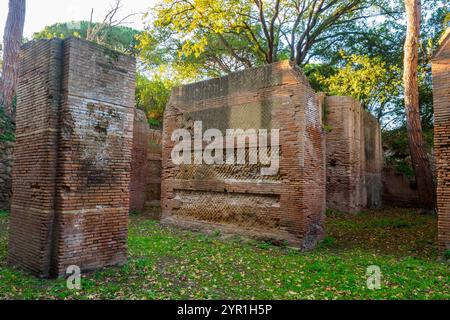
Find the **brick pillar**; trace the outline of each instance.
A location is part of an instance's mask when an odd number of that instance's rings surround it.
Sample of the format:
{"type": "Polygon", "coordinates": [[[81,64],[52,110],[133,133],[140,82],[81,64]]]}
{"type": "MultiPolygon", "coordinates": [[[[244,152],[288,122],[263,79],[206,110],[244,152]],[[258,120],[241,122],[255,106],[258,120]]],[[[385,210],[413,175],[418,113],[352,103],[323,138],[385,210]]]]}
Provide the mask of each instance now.
{"type": "Polygon", "coordinates": [[[325,119],[328,131],[326,138],[327,166],[327,208],[348,212],[355,213],[365,208],[375,208],[381,206],[381,179],[383,160],[383,156],[380,125],[377,119],[363,109],[360,103],[351,97],[335,96],[325,97],[326,112],[325,119]]]}
{"type": "Polygon", "coordinates": [[[148,139],[150,130],[146,115],[143,111],[135,109],[135,114],[133,138],[133,146],[131,167],[130,200],[130,212],[134,212],[136,211],[141,212],[144,210],[146,199],[146,194],[148,175],[148,163],[147,159],[148,153],[148,139]]]}
{"type": "Polygon", "coordinates": [[[147,158],[148,162],[148,176],[146,192],[146,201],[149,206],[160,206],[161,190],[162,159],[162,132],[159,130],[151,129],[148,136],[148,154],[147,158]]]}
{"type": "Polygon", "coordinates": [[[346,212],[357,212],[366,206],[366,196],[364,186],[364,144],[363,111],[361,106],[357,101],[350,97],[330,96],[325,99],[327,112],[326,117],[326,121],[329,131],[326,137],[327,167],[327,204],[328,208],[334,209],[346,212]]]}
{"type": "Polygon", "coordinates": [[[379,208],[382,204],[382,177],[384,158],[383,154],[382,141],[381,128],[380,124],[374,116],[367,112],[363,112],[363,119],[364,157],[365,160],[364,165],[364,174],[365,176],[364,183],[366,199],[366,206],[369,208],[379,208]]]}
{"type": "Polygon", "coordinates": [[[438,236],[439,248],[442,252],[446,250],[450,250],[450,27],[443,39],[442,43],[432,62],[433,76],[433,90],[435,118],[435,146],[436,162],[438,178],[437,195],[438,217],[438,236]]]}
{"type": "Polygon", "coordinates": [[[17,93],[16,140],[14,155],[13,180],[12,188],[13,192],[11,210],[9,245],[9,264],[17,265],[39,276],[48,277],[51,260],[52,247],[53,225],[55,214],[55,197],[56,171],[58,148],[57,140],[58,132],[58,115],[61,78],[63,42],[59,40],[28,43],[23,47],[21,52],[17,93]]]}
{"type": "Polygon", "coordinates": [[[63,276],[69,265],[77,265],[84,271],[109,266],[123,264],[126,260],[127,222],[129,203],[129,187],[134,111],[135,61],[131,58],[79,39],[72,38],[65,40],[39,40],[26,44],[21,53],[18,92],[17,117],[17,141],[14,157],[13,180],[13,192],[10,230],[9,263],[27,270],[40,277],[63,276]]]}

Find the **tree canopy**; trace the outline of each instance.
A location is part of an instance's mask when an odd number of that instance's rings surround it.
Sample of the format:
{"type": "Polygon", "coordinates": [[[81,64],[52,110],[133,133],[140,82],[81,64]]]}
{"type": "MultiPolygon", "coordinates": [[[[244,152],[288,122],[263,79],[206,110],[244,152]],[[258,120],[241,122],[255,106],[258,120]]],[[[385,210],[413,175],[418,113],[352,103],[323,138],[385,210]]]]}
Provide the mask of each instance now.
{"type": "MultiPolygon", "coordinates": [[[[361,101],[363,105],[381,121],[385,129],[405,126],[405,120],[401,74],[403,67],[403,44],[406,31],[403,0],[193,0],[160,1],[144,16],[148,24],[143,33],[121,25],[102,29],[101,41],[112,49],[135,54],[139,57],[139,74],[137,78],[137,106],[146,111],[148,117],[156,121],[161,121],[164,108],[174,85],[220,76],[238,70],[286,59],[291,59],[301,66],[315,89],[329,94],[350,95],[361,101]]],[[[450,21],[450,16],[445,0],[423,0],[423,21],[421,35],[419,76],[420,108],[424,128],[433,128],[433,115],[430,58],[441,34],[450,21]]],[[[96,28],[87,21],[54,24],[35,34],[33,38],[45,38],[75,36],[87,39],[90,28],[96,28]]]]}
{"type": "MultiPolygon", "coordinates": [[[[100,41],[95,41],[114,50],[127,53],[136,53],[135,48],[138,44],[137,37],[140,32],[134,29],[124,26],[107,26],[100,31],[102,36],[100,41]]],[[[37,39],[66,38],[70,36],[78,37],[84,39],[88,39],[88,33],[90,28],[94,28],[101,23],[91,23],[88,21],[74,21],[72,22],[58,23],[44,28],[43,30],[34,34],[32,38],[37,39]]]]}
{"type": "Polygon", "coordinates": [[[199,72],[208,76],[227,73],[243,68],[288,59],[295,61],[299,65],[304,65],[317,55],[315,51],[321,44],[333,42],[340,43],[350,36],[368,34],[368,29],[361,24],[386,12],[391,12],[395,9],[389,6],[390,1],[358,0],[274,0],[270,1],[256,0],[182,0],[172,1],[164,0],[159,2],[148,15],[151,21],[146,31],[140,36],[143,55],[149,61],[164,48],[163,59],[175,61],[184,65],[189,64],[201,66],[199,72]]]}
{"type": "MultiPolygon", "coordinates": [[[[362,101],[365,107],[381,120],[385,126],[401,126],[404,122],[404,105],[402,101],[401,72],[403,65],[403,45],[405,34],[404,5],[402,0],[389,1],[357,0],[181,0],[173,1],[161,0],[147,14],[148,24],[146,30],[138,36],[140,57],[149,71],[164,70],[164,77],[176,78],[182,82],[186,82],[219,76],[238,70],[290,58],[303,68],[315,87],[330,94],[350,95],[362,101]]],[[[432,108],[430,54],[449,19],[448,9],[445,5],[445,0],[423,0],[424,21],[422,31],[420,75],[421,110],[424,121],[428,123],[432,122],[432,108]]]]}

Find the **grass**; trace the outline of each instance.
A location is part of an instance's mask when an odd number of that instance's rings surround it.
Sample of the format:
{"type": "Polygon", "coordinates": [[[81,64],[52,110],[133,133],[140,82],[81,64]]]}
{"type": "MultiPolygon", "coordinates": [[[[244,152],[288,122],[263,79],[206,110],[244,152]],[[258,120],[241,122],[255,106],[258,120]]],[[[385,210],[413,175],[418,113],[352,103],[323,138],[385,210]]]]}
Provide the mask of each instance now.
{"type": "Polygon", "coordinates": [[[129,246],[129,261],[124,267],[108,269],[83,275],[81,290],[67,290],[65,280],[40,280],[6,266],[8,216],[0,213],[0,299],[450,299],[450,275],[449,264],[437,261],[436,244],[436,218],[432,216],[421,216],[410,210],[390,209],[371,211],[351,216],[332,212],[328,213],[327,238],[315,251],[303,253],[284,247],[276,247],[269,244],[246,240],[238,237],[226,238],[217,232],[209,236],[173,228],[162,227],[144,214],[132,215],[130,223],[129,246]],[[382,271],[381,290],[369,290],[366,285],[367,280],[366,271],[370,265],[378,265],[382,271]]]}

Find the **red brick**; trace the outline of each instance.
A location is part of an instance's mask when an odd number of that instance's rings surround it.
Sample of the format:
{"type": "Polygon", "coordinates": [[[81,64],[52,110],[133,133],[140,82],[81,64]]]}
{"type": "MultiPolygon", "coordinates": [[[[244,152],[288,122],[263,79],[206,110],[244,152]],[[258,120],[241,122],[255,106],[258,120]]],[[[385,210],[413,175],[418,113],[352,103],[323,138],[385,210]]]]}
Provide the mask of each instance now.
{"type": "Polygon", "coordinates": [[[437,191],[438,223],[438,237],[439,247],[441,251],[450,250],[450,28],[448,28],[442,40],[441,44],[432,61],[434,110],[435,114],[435,132],[434,139],[435,147],[436,165],[438,178],[437,191]]]}
{"type": "Polygon", "coordinates": [[[135,61],[131,58],[76,38],[65,40],[42,40],[30,42],[23,47],[20,59],[16,131],[17,141],[14,155],[13,186],[9,251],[9,263],[20,267],[42,277],[63,276],[68,266],[77,265],[84,271],[106,266],[123,264],[126,260],[127,223],[129,204],[129,187],[134,113],[135,61]]]}

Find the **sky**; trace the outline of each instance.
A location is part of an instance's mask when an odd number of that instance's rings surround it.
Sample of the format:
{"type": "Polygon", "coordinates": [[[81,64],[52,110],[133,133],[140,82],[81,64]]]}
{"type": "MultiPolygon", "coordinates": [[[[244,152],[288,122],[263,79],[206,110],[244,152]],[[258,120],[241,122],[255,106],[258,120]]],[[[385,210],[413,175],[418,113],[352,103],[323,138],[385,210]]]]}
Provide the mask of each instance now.
{"type": "MultiPolygon", "coordinates": [[[[93,21],[101,21],[107,12],[110,5],[115,0],[27,0],[26,16],[24,30],[24,37],[31,39],[32,34],[39,31],[46,26],[59,22],[75,21],[80,20],[90,20],[91,9],[94,9],[93,21]]],[[[143,12],[147,11],[155,2],[155,0],[122,0],[122,9],[119,17],[124,17],[131,13],[143,12]]],[[[4,28],[8,11],[8,0],[0,0],[0,39],[3,40],[3,36],[4,28]]],[[[127,21],[132,22],[124,25],[139,29],[144,28],[141,16],[133,16],[127,21]]]]}

